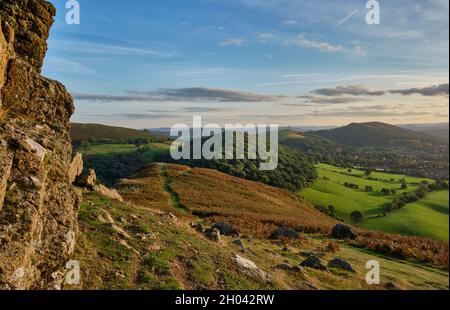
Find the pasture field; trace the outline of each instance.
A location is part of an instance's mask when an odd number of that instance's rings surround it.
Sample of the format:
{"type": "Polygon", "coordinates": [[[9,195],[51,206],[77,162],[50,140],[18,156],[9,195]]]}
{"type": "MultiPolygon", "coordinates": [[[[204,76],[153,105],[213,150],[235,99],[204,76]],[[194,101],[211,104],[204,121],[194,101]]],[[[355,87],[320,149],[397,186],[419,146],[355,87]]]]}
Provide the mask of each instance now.
{"type": "Polygon", "coordinates": [[[421,182],[426,181],[432,184],[433,180],[379,172],[372,172],[369,177],[365,175],[364,171],[356,169],[347,169],[319,163],[317,167],[319,177],[310,188],[306,189],[299,194],[314,205],[323,207],[334,206],[340,218],[350,223],[350,214],[354,211],[361,211],[366,218],[359,224],[360,227],[375,230],[416,236],[427,237],[448,241],[449,237],[448,223],[449,217],[449,202],[448,191],[431,192],[425,199],[407,205],[402,209],[391,212],[384,216],[385,208],[397,197],[406,191],[413,191],[419,188],[421,182]],[[388,195],[381,193],[382,188],[396,191],[388,195]],[[344,183],[358,185],[359,189],[347,188],[344,183]],[[407,189],[400,188],[404,179],[408,185],[407,189]],[[365,190],[365,186],[371,186],[374,190],[369,193],[365,190]]]}

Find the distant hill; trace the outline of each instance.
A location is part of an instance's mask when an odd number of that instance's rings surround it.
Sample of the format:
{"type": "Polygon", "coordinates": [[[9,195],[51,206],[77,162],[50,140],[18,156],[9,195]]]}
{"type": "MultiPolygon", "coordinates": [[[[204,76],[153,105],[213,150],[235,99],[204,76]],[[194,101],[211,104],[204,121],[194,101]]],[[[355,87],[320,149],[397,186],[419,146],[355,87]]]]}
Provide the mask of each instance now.
{"type": "Polygon", "coordinates": [[[357,167],[435,179],[448,179],[449,175],[448,170],[449,160],[448,162],[449,146],[448,141],[428,134],[414,131],[387,124],[374,122],[372,123],[352,124],[340,128],[310,132],[301,132],[290,130],[280,131],[280,143],[290,148],[307,155],[316,162],[321,162],[344,167],[357,167]]]}
{"type": "Polygon", "coordinates": [[[143,142],[160,142],[168,138],[158,134],[154,134],[147,130],[139,130],[119,127],[115,127],[97,124],[85,124],[71,123],[71,136],[74,145],[80,145],[84,141],[88,142],[115,143],[133,143],[140,140],[143,142]]]}
{"type": "Polygon", "coordinates": [[[439,145],[446,144],[440,139],[431,135],[415,131],[384,123],[376,122],[371,122],[369,123],[355,123],[339,128],[328,130],[322,130],[314,132],[314,135],[324,138],[346,145],[361,147],[382,148],[403,147],[424,150],[428,150],[430,145],[439,145]]]}
{"type": "Polygon", "coordinates": [[[439,123],[437,124],[418,124],[398,125],[401,127],[407,129],[424,133],[435,136],[444,140],[448,141],[449,139],[449,123],[439,123]]]}

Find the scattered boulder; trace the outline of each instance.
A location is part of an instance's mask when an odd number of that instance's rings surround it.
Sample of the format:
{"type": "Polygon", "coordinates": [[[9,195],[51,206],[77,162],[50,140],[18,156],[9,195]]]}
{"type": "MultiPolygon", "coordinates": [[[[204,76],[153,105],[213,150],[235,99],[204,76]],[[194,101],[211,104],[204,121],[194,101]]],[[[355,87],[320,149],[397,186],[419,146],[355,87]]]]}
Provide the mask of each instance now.
{"type": "Polygon", "coordinates": [[[353,268],[348,262],[344,260],[339,258],[336,258],[329,262],[328,267],[331,268],[341,269],[347,271],[355,273],[356,272],[353,268]]]}
{"type": "Polygon", "coordinates": [[[77,177],[81,175],[83,171],[83,163],[82,154],[80,153],[76,153],[70,165],[68,173],[70,183],[74,183],[77,177]]]}
{"type": "Polygon", "coordinates": [[[97,217],[98,221],[105,224],[114,224],[114,219],[112,217],[106,210],[100,209],[101,214],[98,214],[97,217]]]}
{"type": "Polygon", "coordinates": [[[96,185],[97,181],[95,170],[92,169],[88,169],[83,172],[78,178],[77,176],[75,183],[77,186],[84,187],[90,190],[93,190],[96,185]]]}
{"type": "Polygon", "coordinates": [[[348,225],[340,224],[338,224],[333,227],[331,234],[332,237],[338,239],[342,240],[349,239],[354,240],[358,237],[348,225]]]}
{"type": "Polygon", "coordinates": [[[283,263],[276,266],[274,267],[277,269],[283,270],[295,273],[305,273],[305,271],[303,267],[299,266],[291,266],[291,265],[287,263],[283,263]]]}
{"type": "Polygon", "coordinates": [[[394,283],[392,282],[387,282],[384,286],[385,289],[390,290],[401,290],[401,288],[394,283]]]}
{"type": "Polygon", "coordinates": [[[299,255],[303,257],[306,257],[307,258],[311,256],[320,257],[321,253],[312,251],[303,251],[299,252],[299,255]]]}
{"type": "Polygon", "coordinates": [[[95,185],[93,188],[94,191],[101,194],[106,197],[122,202],[124,201],[120,194],[114,189],[110,189],[105,186],[100,184],[101,185],[95,185]]]}
{"type": "Polygon", "coordinates": [[[287,238],[293,240],[295,240],[299,238],[299,235],[297,231],[284,227],[280,227],[282,228],[279,228],[271,234],[270,239],[277,240],[275,239],[287,238]]]}
{"type": "Polygon", "coordinates": [[[234,260],[242,271],[246,273],[250,276],[263,282],[267,283],[272,281],[272,277],[267,273],[258,267],[255,263],[250,260],[249,260],[238,255],[235,255],[232,259],[234,260]]]}
{"type": "Polygon", "coordinates": [[[314,256],[310,256],[304,261],[299,265],[302,267],[307,267],[312,268],[318,270],[324,271],[328,271],[328,268],[324,265],[322,263],[319,258],[318,258],[314,256]]]}
{"type": "Polygon", "coordinates": [[[152,232],[148,232],[150,233],[140,234],[137,235],[142,239],[140,240],[156,240],[157,238],[156,234],[152,232]]]}
{"type": "Polygon", "coordinates": [[[200,223],[196,223],[194,222],[189,225],[197,231],[197,232],[204,233],[206,231],[206,227],[202,224],[200,223]]]}
{"type": "Polygon", "coordinates": [[[221,234],[219,230],[215,228],[210,228],[205,231],[205,236],[210,240],[215,242],[219,242],[221,239],[221,234]]]}
{"type": "Polygon", "coordinates": [[[221,235],[228,236],[237,237],[239,236],[239,232],[238,231],[233,225],[221,222],[215,224],[210,228],[217,229],[220,231],[221,235]]]}
{"type": "Polygon", "coordinates": [[[178,220],[177,216],[170,212],[163,214],[163,218],[171,222],[175,222],[174,223],[178,221],[178,220]]]}
{"type": "Polygon", "coordinates": [[[117,225],[116,224],[112,224],[111,226],[114,231],[118,234],[127,239],[130,239],[130,236],[127,232],[117,225]]]}
{"type": "Polygon", "coordinates": [[[232,241],[232,245],[233,244],[241,248],[244,248],[244,245],[240,239],[235,239],[237,240],[232,241]]]}

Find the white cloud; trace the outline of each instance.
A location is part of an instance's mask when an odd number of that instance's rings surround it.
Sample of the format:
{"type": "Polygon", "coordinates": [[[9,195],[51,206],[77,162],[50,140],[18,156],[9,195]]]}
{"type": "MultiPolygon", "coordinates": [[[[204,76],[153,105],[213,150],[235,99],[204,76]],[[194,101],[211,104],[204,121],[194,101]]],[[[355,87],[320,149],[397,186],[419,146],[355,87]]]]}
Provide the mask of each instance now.
{"type": "Polygon", "coordinates": [[[296,45],[308,48],[313,48],[318,49],[323,52],[337,52],[342,50],[342,46],[340,45],[333,45],[327,42],[310,40],[303,37],[305,36],[301,35],[294,40],[294,42],[296,45]]]}
{"type": "Polygon", "coordinates": [[[269,33],[260,33],[258,36],[258,38],[259,42],[264,43],[264,44],[271,40],[271,39],[275,36],[269,33]]]}
{"type": "Polygon", "coordinates": [[[299,23],[297,20],[287,20],[283,21],[283,24],[287,26],[291,26],[296,25],[299,23]]]}

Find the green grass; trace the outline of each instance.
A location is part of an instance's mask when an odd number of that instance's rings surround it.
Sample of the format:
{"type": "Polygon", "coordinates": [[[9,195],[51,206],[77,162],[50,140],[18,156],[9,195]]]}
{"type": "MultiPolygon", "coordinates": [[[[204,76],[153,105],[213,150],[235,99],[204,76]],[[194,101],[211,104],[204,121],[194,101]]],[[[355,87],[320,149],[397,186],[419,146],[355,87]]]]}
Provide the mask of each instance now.
{"type": "Polygon", "coordinates": [[[448,289],[448,271],[411,261],[392,258],[340,242],[338,252],[334,253],[325,250],[323,237],[319,235],[304,235],[302,241],[288,244],[289,251],[284,251],[286,244],[261,239],[243,240],[247,250],[244,254],[231,242],[234,238],[222,237],[222,243],[217,243],[209,241],[189,227],[184,218],[179,218],[177,225],[165,218],[163,214],[154,213],[145,208],[133,206],[113,201],[94,193],[84,193],[79,216],[80,230],[74,259],[80,262],[82,277],[81,285],[75,287],[65,286],[67,290],[79,289],[100,290],[104,289],[127,290],[142,290],[217,289],[228,290],[309,289],[313,286],[319,289],[384,289],[386,283],[391,282],[403,289],[448,289]],[[304,251],[321,253],[321,260],[325,264],[337,257],[347,260],[357,272],[353,274],[335,270],[329,273],[307,268],[305,274],[280,270],[274,267],[284,262],[288,262],[293,266],[300,264],[305,258],[298,254],[304,251]],[[273,277],[273,283],[265,284],[240,271],[231,258],[236,253],[253,261],[273,277]],[[371,287],[365,284],[366,262],[374,258],[382,265],[381,285],[371,287]],[[110,225],[99,221],[98,215],[108,211],[115,223],[129,233],[130,238],[126,240],[129,247],[122,245],[119,241],[124,237],[116,233],[110,225]],[[143,231],[151,230],[157,238],[143,240],[137,235],[143,231]]]}
{"type": "Polygon", "coordinates": [[[399,232],[406,235],[417,235],[429,237],[442,240],[449,240],[449,191],[437,191],[431,193],[424,199],[415,203],[410,204],[406,207],[391,213],[386,217],[367,220],[363,223],[362,227],[369,229],[375,229],[380,226],[387,232],[399,232]]]}
{"type": "Polygon", "coordinates": [[[443,240],[449,240],[448,212],[449,206],[448,191],[443,191],[431,193],[424,199],[416,203],[410,204],[400,210],[396,210],[383,217],[382,215],[387,205],[405,190],[401,190],[401,182],[404,178],[408,184],[408,191],[414,191],[422,181],[432,182],[432,180],[379,172],[374,172],[370,175],[370,179],[360,170],[354,169],[350,172],[346,169],[320,163],[317,167],[319,177],[311,187],[301,192],[301,195],[314,205],[320,205],[326,207],[330,205],[334,206],[338,212],[338,216],[350,223],[350,214],[354,211],[362,211],[366,219],[358,225],[368,229],[433,238],[443,240]],[[382,188],[395,189],[397,194],[385,195],[379,192],[382,188]],[[359,185],[360,189],[350,189],[344,186],[345,182],[359,185]],[[373,186],[374,192],[365,192],[365,186],[373,186]]]}
{"type": "Polygon", "coordinates": [[[85,156],[112,156],[120,154],[127,154],[135,152],[140,150],[146,153],[149,158],[153,158],[158,154],[167,153],[170,149],[170,144],[162,143],[152,143],[142,146],[138,146],[131,144],[93,144],[83,147],[78,150],[80,152],[85,156]]]}
{"type": "Polygon", "coordinates": [[[117,154],[130,153],[135,151],[139,148],[137,146],[130,144],[93,144],[88,146],[84,147],[79,150],[84,156],[93,156],[104,155],[104,156],[117,154]]]}

